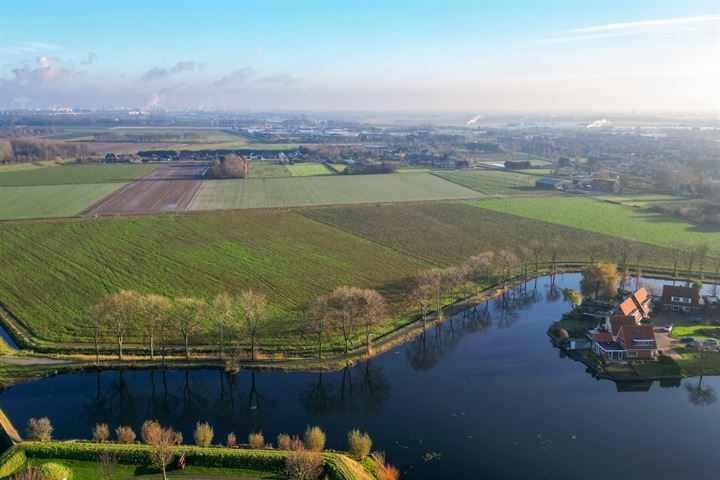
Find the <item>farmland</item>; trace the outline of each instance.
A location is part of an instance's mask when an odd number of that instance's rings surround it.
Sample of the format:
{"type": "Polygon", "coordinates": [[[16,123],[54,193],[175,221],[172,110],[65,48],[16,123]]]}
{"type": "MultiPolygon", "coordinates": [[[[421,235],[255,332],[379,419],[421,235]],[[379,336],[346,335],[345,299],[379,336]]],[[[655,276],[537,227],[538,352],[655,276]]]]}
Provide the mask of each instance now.
{"type": "Polygon", "coordinates": [[[222,291],[234,292],[251,287],[265,292],[282,319],[277,325],[274,338],[281,341],[299,326],[290,320],[304,303],[339,284],[345,283],[377,287],[394,299],[397,293],[395,282],[428,264],[333,227],[324,225],[296,213],[282,212],[245,212],[233,214],[172,215],[126,219],[88,219],[69,222],[7,225],[0,230],[0,257],[4,272],[0,280],[0,300],[38,336],[47,340],[87,340],[87,331],[77,335],[82,327],[78,317],[81,311],[107,293],[122,288],[133,288],[142,292],[156,292],[174,296],[196,296],[208,298],[222,291]]]}
{"type": "MultiPolygon", "coordinates": [[[[340,284],[376,287],[388,297],[395,313],[400,313],[406,304],[405,279],[419,269],[459,262],[485,250],[512,249],[533,239],[546,241],[559,235],[563,240],[562,260],[587,261],[588,250],[612,241],[607,236],[491,211],[460,203],[444,203],[320,208],[293,212],[249,212],[211,213],[128,218],[80,219],[66,222],[5,225],[0,232],[0,259],[4,267],[0,283],[0,299],[35,335],[47,341],[88,341],[89,333],[78,319],[80,312],[106,294],[125,288],[174,296],[193,296],[208,299],[221,291],[235,292],[248,287],[265,292],[276,314],[271,345],[302,344],[297,318],[299,309],[310,300],[340,284]]],[[[668,265],[667,252],[658,247],[647,246],[648,263],[668,265]]]]}
{"type": "Polygon", "coordinates": [[[589,198],[566,197],[554,198],[510,199],[497,199],[473,203],[474,206],[547,222],[618,237],[626,237],[650,244],[668,247],[678,242],[703,243],[714,249],[720,249],[720,230],[662,214],[594,200],[589,198]]]}
{"type": "Polygon", "coordinates": [[[288,177],[292,176],[287,166],[265,161],[251,161],[250,178],[265,178],[288,177]]]}
{"type": "Polygon", "coordinates": [[[469,198],[480,196],[477,192],[429,174],[418,174],[414,175],[378,175],[334,176],[330,175],[290,178],[208,181],[204,183],[189,206],[190,210],[265,208],[341,204],[349,204],[469,198]]]}
{"type": "Polygon", "coordinates": [[[68,184],[82,184],[111,182],[115,183],[124,182],[140,178],[156,169],[158,165],[146,164],[93,164],[89,165],[70,165],[6,171],[0,170],[0,187],[11,186],[63,185],[68,184]]]}
{"type": "Polygon", "coordinates": [[[466,187],[488,196],[503,195],[514,195],[539,192],[535,189],[535,183],[537,177],[530,175],[500,171],[488,170],[480,170],[467,172],[455,171],[436,171],[432,174],[466,187]]]}
{"type": "Polygon", "coordinates": [[[0,187],[0,220],[59,217],[76,215],[90,205],[124,185],[120,183],[100,183],[98,184],[64,185],[18,186],[0,187]]]}

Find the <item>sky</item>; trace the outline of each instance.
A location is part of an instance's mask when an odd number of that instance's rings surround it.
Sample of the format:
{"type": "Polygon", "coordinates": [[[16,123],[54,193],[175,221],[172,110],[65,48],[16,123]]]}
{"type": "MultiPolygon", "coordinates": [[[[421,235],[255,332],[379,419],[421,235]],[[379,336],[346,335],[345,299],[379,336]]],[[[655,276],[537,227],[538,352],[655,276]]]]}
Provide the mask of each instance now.
{"type": "Polygon", "coordinates": [[[406,0],[325,1],[135,0],[0,0],[0,108],[116,108],[186,110],[273,111],[429,110],[495,112],[720,112],[720,0],[577,0],[414,1],[406,0]]]}

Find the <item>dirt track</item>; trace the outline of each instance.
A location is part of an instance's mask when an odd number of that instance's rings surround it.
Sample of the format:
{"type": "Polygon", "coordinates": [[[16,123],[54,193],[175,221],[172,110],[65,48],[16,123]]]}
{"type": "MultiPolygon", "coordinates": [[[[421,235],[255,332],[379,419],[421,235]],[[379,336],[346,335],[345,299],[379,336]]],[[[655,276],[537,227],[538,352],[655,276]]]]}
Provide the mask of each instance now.
{"type": "Polygon", "coordinates": [[[83,215],[87,216],[104,215],[117,215],[139,213],[165,213],[185,210],[199,188],[208,166],[205,164],[189,163],[164,165],[142,178],[129,184],[99,201],[84,211],[83,215]]]}

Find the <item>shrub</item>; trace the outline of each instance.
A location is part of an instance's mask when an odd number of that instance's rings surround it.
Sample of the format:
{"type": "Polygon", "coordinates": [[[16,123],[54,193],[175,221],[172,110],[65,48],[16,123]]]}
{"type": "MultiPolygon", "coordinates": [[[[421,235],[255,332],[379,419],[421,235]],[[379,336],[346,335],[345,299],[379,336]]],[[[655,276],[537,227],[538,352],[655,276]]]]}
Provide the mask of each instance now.
{"type": "Polygon", "coordinates": [[[315,426],[312,427],[308,426],[305,431],[304,436],[304,442],[306,449],[312,451],[321,452],[324,448],[326,440],[325,434],[319,427],[315,426]]]}
{"type": "Polygon", "coordinates": [[[120,426],[115,430],[118,443],[123,444],[133,444],[136,438],[136,434],[132,428],[128,426],[120,426]]]}
{"type": "Polygon", "coordinates": [[[92,431],[92,436],[94,441],[100,443],[105,442],[109,440],[110,434],[108,424],[104,423],[97,423],[92,431]]]}
{"type": "Polygon", "coordinates": [[[116,470],[118,462],[115,456],[108,452],[102,452],[98,457],[96,468],[97,470],[99,480],[109,480],[113,477],[116,470]]]}
{"type": "Polygon", "coordinates": [[[53,429],[50,420],[46,417],[38,419],[34,418],[29,418],[26,428],[26,435],[27,439],[37,441],[51,441],[53,429]]]}
{"type": "Polygon", "coordinates": [[[355,429],[348,433],[348,449],[350,454],[357,459],[361,460],[367,457],[370,452],[372,445],[372,441],[369,435],[365,432],[361,433],[359,430],[355,429]]]}
{"type": "Polygon", "coordinates": [[[237,442],[236,435],[232,432],[227,435],[226,446],[229,448],[233,448],[237,446],[237,442]]]}
{"type": "Polygon", "coordinates": [[[30,467],[16,474],[13,478],[15,480],[46,480],[44,475],[40,469],[30,467]]]}
{"type": "Polygon", "coordinates": [[[141,438],[144,444],[150,444],[154,442],[159,436],[162,430],[162,426],[158,422],[154,420],[146,420],[141,427],[141,438]]]}
{"type": "Polygon", "coordinates": [[[316,480],[323,472],[323,457],[319,452],[297,451],[288,452],[285,462],[285,473],[288,478],[292,480],[316,480]]]}
{"type": "Polygon", "coordinates": [[[20,469],[26,462],[27,458],[24,450],[17,447],[12,447],[0,456],[0,478],[6,478],[20,469]]]}
{"type": "Polygon", "coordinates": [[[198,422],[195,429],[193,437],[194,437],[195,444],[201,447],[207,447],[211,445],[214,434],[214,430],[207,422],[203,423],[198,422]]]}
{"type": "Polygon", "coordinates": [[[71,472],[69,468],[57,463],[46,463],[41,465],[39,469],[43,475],[46,480],[65,480],[71,478],[71,472]]]}
{"type": "Polygon", "coordinates": [[[386,463],[384,453],[378,452],[373,452],[370,457],[375,467],[376,471],[377,480],[398,480],[400,474],[398,469],[394,466],[386,463]]]}
{"type": "Polygon", "coordinates": [[[291,440],[289,435],[284,433],[282,433],[277,436],[277,443],[278,449],[283,450],[290,450],[290,444],[291,440]]]}
{"type": "Polygon", "coordinates": [[[264,438],[262,432],[254,433],[249,434],[248,439],[248,443],[250,447],[256,449],[262,449],[265,445],[264,438]]]}

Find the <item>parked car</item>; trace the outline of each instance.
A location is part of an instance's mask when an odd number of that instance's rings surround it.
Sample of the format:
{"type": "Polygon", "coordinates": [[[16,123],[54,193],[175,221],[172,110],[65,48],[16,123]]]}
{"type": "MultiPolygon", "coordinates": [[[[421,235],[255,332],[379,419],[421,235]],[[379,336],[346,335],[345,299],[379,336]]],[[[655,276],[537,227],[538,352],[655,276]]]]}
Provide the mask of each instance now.
{"type": "Polygon", "coordinates": [[[661,331],[669,333],[672,332],[673,328],[674,325],[672,324],[668,325],[667,325],[663,327],[662,327],[661,331]]]}
{"type": "Polygon", "coordinates": [[[681,341],[687,343],[695,342],[695,341],[694,337],[688,336],[681,338],[681,341]]]}
{"type": "Polygon", "coordinates": [[[708,338],[704,340],[703,341],[702,343],[707,346],[714,346],[718,345],[718,341],[716,339],[712,338],[708,338]]]}
{"type": "Polygon", "coordinates": [[[702,323],[702,318],[698,317],[693,317],[688,321],[691,323],[702,323]]]}

